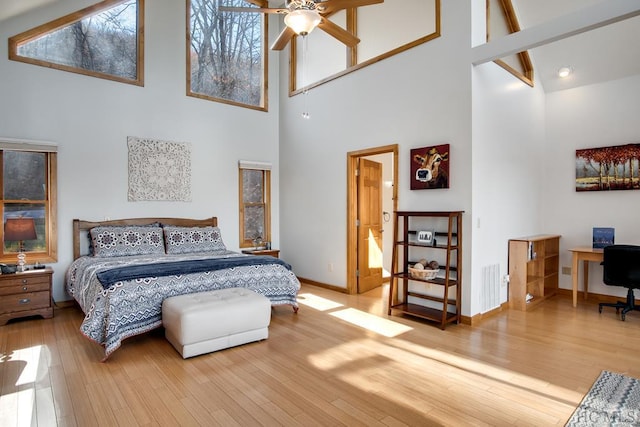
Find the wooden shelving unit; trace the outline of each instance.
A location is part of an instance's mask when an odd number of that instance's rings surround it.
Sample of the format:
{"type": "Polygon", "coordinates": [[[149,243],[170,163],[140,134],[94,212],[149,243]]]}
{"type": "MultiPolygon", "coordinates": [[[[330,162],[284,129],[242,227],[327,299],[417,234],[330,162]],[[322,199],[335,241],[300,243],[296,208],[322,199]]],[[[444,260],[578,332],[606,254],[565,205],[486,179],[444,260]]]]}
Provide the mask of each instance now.
{"type": "Polygon", "coordinates": [[[388,315],[391,315],[394,311],[435,322],[443,329],[450,323],[459,323],[461,319],[462,259],[462,211],[440,212],[406,211],[397,211],[394,218],[394,240],[389,297],[388,315]],[[409,268],[422,258],[438,261],[441,270],[434,279],[420,279],[410,275],[409,268]],[[433,231],[435,238],[435,244],[429,245],[417,241],[417,233],[423,230],[433,231]]]}
{"type": "Polygon", "coordinates": [[[537,235],[509,240],[509,307],[515,309],[525,311],[533,308],[546,299],[556,294],[558,289],[559,271],[559,242],[561,235],[537,235]]]}

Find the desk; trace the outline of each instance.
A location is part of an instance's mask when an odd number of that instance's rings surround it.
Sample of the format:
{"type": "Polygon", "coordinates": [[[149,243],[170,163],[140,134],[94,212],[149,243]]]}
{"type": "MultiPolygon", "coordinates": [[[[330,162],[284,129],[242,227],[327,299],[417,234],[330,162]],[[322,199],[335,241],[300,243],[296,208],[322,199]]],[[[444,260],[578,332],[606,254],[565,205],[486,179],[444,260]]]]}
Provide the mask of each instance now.
{"type": "Polygon", "coordinates": [[[569,250],[573,253],[572,260],[572,282],[573,302],[573,306],[577,307],[578,277],[578,270],[580,261],[583,261],[583,272],[584,294],[584,299],[587,300],[588,288],[588,278],[589,262],[603,262],[603,249],[594,249],[591,247],[576,247],[569,250]]]}

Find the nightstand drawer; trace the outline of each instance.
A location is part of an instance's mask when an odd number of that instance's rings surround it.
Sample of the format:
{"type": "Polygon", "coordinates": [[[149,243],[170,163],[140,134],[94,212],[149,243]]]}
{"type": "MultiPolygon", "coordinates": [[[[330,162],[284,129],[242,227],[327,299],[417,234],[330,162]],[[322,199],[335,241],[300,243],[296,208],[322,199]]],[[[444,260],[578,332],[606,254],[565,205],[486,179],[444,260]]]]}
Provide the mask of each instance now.
{"type": "Polygon", "coordinates": [[[4,296],[0,301],[0,312],[6,313],[11,312],[16,312],[50,307],[50,292],[48,291],[23,293],[4,296]]]}
{"type": "Polygon", "coordinates": [[[49,291],[49,282],[47,281],[42,282],[38,283],[37,281],[29,281],[29,283],[22,284],[16,285],[8,285],[8,286],[4,284],[0,285],[0,296],[6,295],[17,294],[21,294],[29,292],[49,291]]]}
{"type": "Polygon", "coordinates": [[[35,275],[28,273],[16,273],[18,274],[6,275],[1,275],[0,288],[1,289],[5,287],[20,286],[40,284],[44,284],[48,286],[50,282],[50,277],[47,275],[35,275]]]}

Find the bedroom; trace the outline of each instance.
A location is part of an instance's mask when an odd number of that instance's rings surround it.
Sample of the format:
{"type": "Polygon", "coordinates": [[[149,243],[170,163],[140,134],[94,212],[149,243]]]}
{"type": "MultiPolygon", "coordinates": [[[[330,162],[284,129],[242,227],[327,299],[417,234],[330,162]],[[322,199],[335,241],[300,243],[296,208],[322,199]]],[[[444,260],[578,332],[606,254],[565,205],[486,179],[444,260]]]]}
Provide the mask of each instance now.
{"type": "MultiPolygon", "coordinates": [[[[229,247],[237,247],[237,191],[226,183],[236,179],[238,159],[272,162],[272,225],[273,243],[301,277],[341,287],[346,287],[345,160],[346,152],[395,143],[399,144],[399,208],[465,210],[467,292],[463,295],[463,316],[474,316],[480,313],[478,284],[482,266],[496,264],[506,273],[506,242],[509,238],[541,232],[562,234],[562,265],[571,265],[567,248],[588,242],[593,226],[613,226],[629,241],[639,240],[626,192],[598,194],[589,199],[570,191],[573,149],[637,142],[637,75],[567,91],[544,93],[540,87],[502,91],[503,85],[517,84],[511,75],[489,63],[469,70],[468,56],[450,53],[468,51],[472,16],[483,15],[483,2],[474,3],[474,9],[454,4],[442,4],[442,28],[455,37],[445,36],[311,90],[308,101],[314,113],[314,120],[299,120],[300,98],[286,96],[287,74],[281,73],[286,55],[270,53],[269,112],[262,112],[184,97],[183,21],[170,18],[185,14],[182,2],[151,2],[146,9],[146,72],[144,88],[8,61],[6,43],[2,48],[2,136],[56,142],[60,150],[58,169],[58,236],[70,236],[72,218],[97,220],[141,216],[169,216],[200,217],[217,216],[229,247]],[[190,142],[193,147],[192,202],[127,202],[127,135],[190,142]],[[410,148],[439,143],[452,143],[453,181],[449,191],[408,191],[404,170],[410,148]],[[613,216],[606,206],[620,206],[613,216]]],[[[0,30],[5,38],[92,3],[85,1],[43,3],[41,7],[5,19],[0,30]]],[[[59,262],[52,266],[61,272],[71,261],[71,241],[61,238],[58,246],[59,262]]],[[[54,274],[56,300],[65,300],[61,273],[54,274]]],[[[560,288],[570,289],[570,276],[562,274],[560,288]]],[[[607,293],[596,281],[591,289],[607,293]]]]}
{"type": "MultiPolygon", "coordinates": [[[[490,63],[473,69],[469,66],[471,24],[482,5],[447,1],[442,4],[442,38],[317,88],[309,94],[314,120],[299,121],[300,99],[287,97],[286,56],[270,54],[269,112],[259,112],[184,97],[183,18],[184,2],[149,1],[147,7],[147,51],[145,87],[135,87],[8,61],[6,42],[0,50],[1,136],[50,141],[59,143],[58,184],[59,263],[54,264],[55,300],[64,300],[63,272],[72,259],[71,220],[150,216],[198,217],[218,216],[228,246],[237,246],[237,189],[228,183],[236,181],[238,159],[272,162],[273,243],[299,276],[340,287],[345,287],[346,183],[345,152],[395,143],[400,144],[400,207],[415,209],[465,209],[465,230],[469,231],[465,252],[468,290],[463,297],[463,315],[479,315],[479,279],[481,266],[498,263],[506,271],[506,240],[511,237],[540,232],[555,232],[562,235],[563,265],[570,265],[567,248],[589,241],[592,226],[614,226],[627,241],[640,241],[633,211],[634,195],[627,192],[593,195],[588,199],[573,192],[573,159],[577,148],[638,142],[640,78],[638,74],[614,81],[548,94],[523,86],[509,92],[502,88],[515,82],[512,76],[490,63]],[[192,203],[127,202],[126,137],[132,135],[193,143],[193,199],[192,203]],[[455,167],[450,191],[409,192],[405,172],[410,148],[447,142],[454,146],[455,167]]],[[[41,2],[41,7],[1,20],[0,33],[3,39],[92,2],[75,0],[62,2],[41,2]]],[[[561,276],[561,288],[570,289],[570,276],[561,276]]],[[[594,278],[591,290],[608,293],[594,278]]]]}

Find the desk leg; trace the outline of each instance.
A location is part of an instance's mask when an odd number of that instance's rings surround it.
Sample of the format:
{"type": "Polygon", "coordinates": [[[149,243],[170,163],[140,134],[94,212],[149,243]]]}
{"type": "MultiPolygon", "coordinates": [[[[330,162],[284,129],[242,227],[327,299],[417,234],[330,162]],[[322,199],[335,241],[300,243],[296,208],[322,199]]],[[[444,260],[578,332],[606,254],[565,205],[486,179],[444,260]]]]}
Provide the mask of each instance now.
{"type": "Polygon", "coordinates": [[[572,264],[572,289],[573,303],[573,307],[577,307],[577,298],[578,278],[578,266],[579,262],[578,257],[578,253],[573,251],[572,264]]]}
{"type": "Polygon", "coordinates": [[[589,262],[590,261],[583,261],[583,269],[584,273],[583,277],[584,283],[584,297],[585,301],[587,298],[588,290],[589,262]]]}

